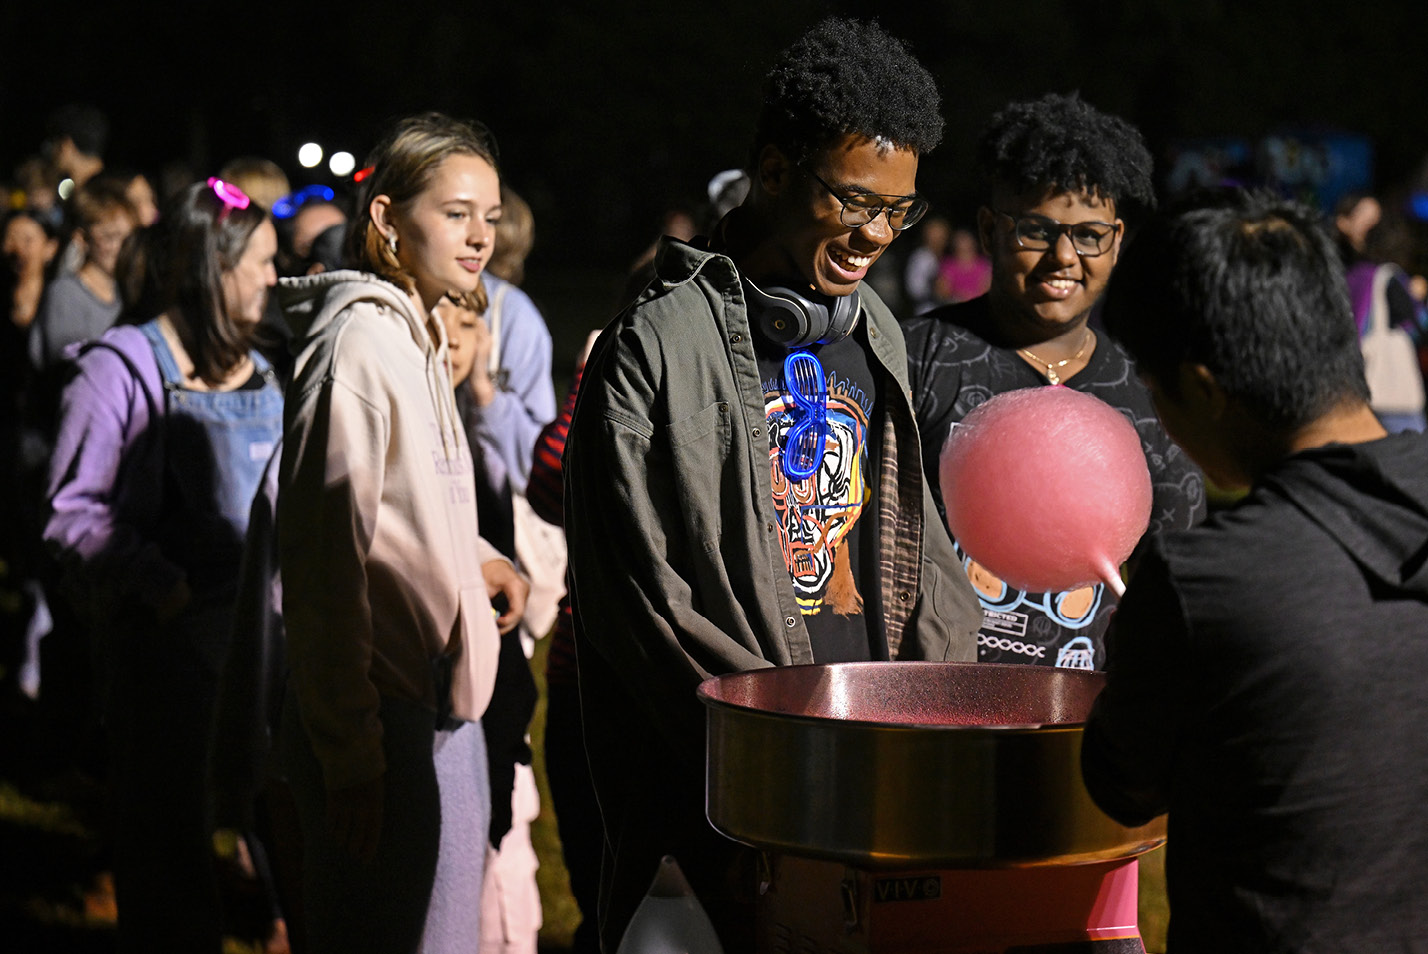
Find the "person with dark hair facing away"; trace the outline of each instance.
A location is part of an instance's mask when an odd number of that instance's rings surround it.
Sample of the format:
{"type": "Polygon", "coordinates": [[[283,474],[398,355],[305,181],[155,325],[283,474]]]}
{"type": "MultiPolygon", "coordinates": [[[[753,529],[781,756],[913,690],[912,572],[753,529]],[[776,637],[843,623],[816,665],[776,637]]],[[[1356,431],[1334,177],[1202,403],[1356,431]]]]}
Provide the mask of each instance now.
{"type": "Polygon", "coordinates": [[[227,649],[249,507],[264,465],[280,435],[283,395],[268,365],[249,343],[273,282],[276,235],[268,216],[232,185],[214,178],[184,191],[164,223],[166,247],[162,313],[142,325],[117,327],[73,352],[77,374],[64,390],[55,449],[50,465],[49,512],[44,538],[60,558],[68,594],[77,598],[100,660],[114,825],[114,868],[121,951],[218,952],[219,919],[208,812],[207,774],[219,675],[227,649]]]}
{"type": "Polygon", "coordinates": [[[1428,527],[1428,446],[1418,434],[1388,434],[1372,412],[1349,297],[1332,242],[1317,212],[1267,194],[1234,192],[1193,206],[1146,229],[1126,255],[1107,296],[1105,324],[1134,356],[1169,432],[1220,486],[1248,488],[1246,497],[1193,529],[1163,534],[1143,555],[1109,631],[1109,677],[1086,726],[1081,764],[1089,793],[1109,815],[1133,826],[1168,811],[1169,952],[1422,951],[1428,934],[1428,829],[1421,814],[1428,798],[1428,576],[1423,569],[1428,527]]]}
{"type": "Polygon", "coordinates": [[[70,178],[76,187],[81,187],[104,169],[103,155],[109,138],[109,123],[103,113],[94,106],[80,103],[69,103],[54,110],[46,120],[46,136],[42,150],[49,163],[65,177],[70,178]]]}
{"type": "Polygon", "coordinates": [[[752,950],[752,903],[758,886],[751,853],[716,835],[704,816],[704,715],[694,690],[708,676],[777,665],[896,659],[970,659],[980,610],[954,559],[925,483],[905,375],[906,356],[897,322],[863,280],[869,267],[928,207],[915,182],[919,158],[938,144],[943,126],[935,83],[906,47],[874,24],[830,17],[782,52],[769,74],[750,159],[751,193],[701,241],[661,240],[652,281],[601,335],[585,368],[566,450],[565,505],[584,734],[608,843],[598,912],[604,950],[614,950],[664,854],[676,856],[729,951],[752,950]]]}
{"type": "MultiPolygon", "coordinates": [[[[953,425],[991,396],[1016,389],[1059,384],[1093,395],[1122,412],[1138,431],[1155,489],[1150,532],[1189,526],[1205,513],[1201,475],[1165,433],[1125,351],[1095,333],[1089,321],[1119,256],[1128,216],[1154,207],[1150,156],[1138,131],[1121,119],[1101,112],[1076,96],[1053,95],[1011,104],[996,114],[980,138],[976,154],[986,203],[976,213],[980,241],[993,266],[988,294],[905,321],[911,381],[928,478],[941,509],[940,454],[953,425]]],[[[986,615],[977,639],[979,661],[1096,669],[1104,666],[1103,635],[1114,607],[1114,594],[1101,582],[1063,593],[1023,592],[994,576],[958,547],[957,556],[977,590],[986,615]]]]}
{"type": "Polygon", "coordinates": [[[65,192],[67,179],[74,192],[84,187],[105,169],[103,154],[109,138],[109,123],[104,114],[91,104],[71,103],[54,110],[47,119],[41,151],[45,164],[56,173],[57,196],[62,194],[66,200],[57,209],[65,238],[57,268],[58,273],[69,273],[78,269],[84,260],[84,240],[76,240],[71,234],[75,226],[71,192],[65,192]]]}

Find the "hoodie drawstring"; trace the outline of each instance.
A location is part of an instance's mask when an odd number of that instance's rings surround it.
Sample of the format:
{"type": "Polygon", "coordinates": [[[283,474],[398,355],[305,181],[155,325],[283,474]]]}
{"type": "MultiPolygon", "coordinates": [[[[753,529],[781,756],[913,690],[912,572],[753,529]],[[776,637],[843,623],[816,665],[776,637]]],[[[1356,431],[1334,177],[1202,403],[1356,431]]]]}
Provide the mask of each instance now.
{"type": "Polygon", "coordinates": [[[455,403],[452,366],[450,356],[450,346],[445,335],[445,330],[434,314],[427,318],[434,326],[440,327],[441,343],[445,345],[444,364],[447,373],[444,384],[433,362],[441,348],[427,350],[427,379],[433,402],[438,411],[444,453],[448,461],[461,443],[457,429],[460,425],[459,413],[455,403]]]}

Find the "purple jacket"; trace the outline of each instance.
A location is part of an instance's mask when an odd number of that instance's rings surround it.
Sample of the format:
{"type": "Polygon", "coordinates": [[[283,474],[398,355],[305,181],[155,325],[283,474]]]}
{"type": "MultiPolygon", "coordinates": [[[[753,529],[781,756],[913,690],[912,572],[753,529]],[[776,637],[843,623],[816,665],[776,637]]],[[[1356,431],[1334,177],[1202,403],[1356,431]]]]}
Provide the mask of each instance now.
{"type": "Polygon", "coordinates": [[[156,426],[165,406],[162,378],[151,345],[137,327],[121,326],[106,331],[99,340],[70,348],[66,355],[76,362],[77,373],[63,391],[58,430],[47,483],[49,510],[43,536],[48,546],[59,554],[67,579],[79,587],[83,607],[100,618],[136,601],[153,608],[186,576],[183,569],[166,558],[151,537],[160,515],[163,468],[162,428],[156,426]]]}

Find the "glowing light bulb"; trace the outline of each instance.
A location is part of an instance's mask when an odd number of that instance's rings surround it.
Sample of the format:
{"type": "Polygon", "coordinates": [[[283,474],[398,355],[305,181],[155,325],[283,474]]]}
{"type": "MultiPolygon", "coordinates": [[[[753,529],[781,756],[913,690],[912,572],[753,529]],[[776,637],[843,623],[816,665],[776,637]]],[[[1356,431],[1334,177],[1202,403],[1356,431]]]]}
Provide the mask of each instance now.
{"type": "Polygon", "coordinates": [[[302,145],[298,151],[298,161],[305,168],[314,168],[321,162],[324,154],[322,147],[318,143],[309,142],[302,145]]]}
{"type": "Polygon", "coordinates": [[[329,168],[333,175],[343,177],[352,173],[355,168],[355,158],[350,152],[340,151],[333,154],[329,161],[329,168]]]}

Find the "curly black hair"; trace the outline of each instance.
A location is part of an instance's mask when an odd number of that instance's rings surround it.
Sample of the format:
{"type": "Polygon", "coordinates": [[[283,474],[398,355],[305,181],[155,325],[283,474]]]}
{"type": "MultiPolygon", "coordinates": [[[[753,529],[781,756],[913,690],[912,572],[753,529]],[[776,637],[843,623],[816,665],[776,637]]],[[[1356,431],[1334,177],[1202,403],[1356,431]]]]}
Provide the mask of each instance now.
{"type": "Polygon", "coordinates": [[[886,33],[877,23],[832,17],[822,20],[782,53],[765,79],[763,101],[749,167],[756,165],[758,152],[768,143],[776,146],[795,163],[803,163],[845,134],[858,134],[873,139],[880,138],[924,156],[940,143],[944,124],[940,111],[940,96],[933,78],[900,40],[886,33]]]}
{"type": "Polygon", "coordinates": [[[1108,330],[1129,350],[1139,367],[1173,397],[1179,397],[1179,367],[1186,362],[1205,365],[1223,389],[1253,411],[1262,423],[1283,434],[1301,429],[1349,397],[1366,403],[1369,397],[1353,310],[1336,248],[1318,211],[1267,192],[1230,189],[1193,194],[1150,222],[1124,251],[1108,288],[1102,316],[1108,330]]]}
{"type": "Polygon", "coordinates": [[[1157,204],[1151,178],[1153,160],[1139,131],[1126,120],[1101,112],[1074,93],[1070,95],[1048,94],[1038,99],[1009,104],[996,114],[978,140],[977,167],[988,195],[997,185],[1009,187],[1019,194],[1047,188],[1059,191],[1080,191],[1116,202],[1119,211],[1148,212],[1157,204]]]}

